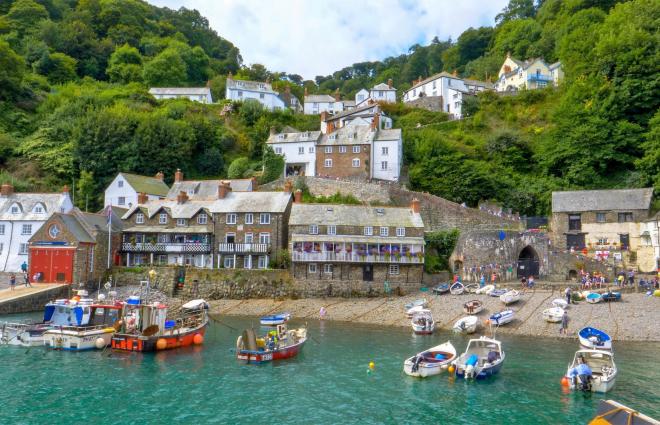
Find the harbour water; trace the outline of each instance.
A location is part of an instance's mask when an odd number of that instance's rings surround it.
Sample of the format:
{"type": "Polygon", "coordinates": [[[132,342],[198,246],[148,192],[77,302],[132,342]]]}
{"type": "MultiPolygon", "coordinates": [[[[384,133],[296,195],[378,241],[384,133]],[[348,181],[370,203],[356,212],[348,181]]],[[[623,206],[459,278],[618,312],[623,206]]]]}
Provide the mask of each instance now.
{"type": "MultiPolygon", "coordinates": [[[[584,424],[593,416],[598,400],[605,397],[617,400],[656,418],[660,417],[660,343],[617,343],[614,350],[619,373],[614,391],[605,395],[562,392],[560,380],[577,347],[577,341],[500,336],[507,358],[499,376],[477,383],[451,379],[447,374],[421,380],[403,375],[402,362],[408,356],[450,338],[460,352],[469,338],[446,333],[429,336],[414,336],[409,330],[342,323],[308,321],[311,338],[297,358],[259,366],[248,366],[238,363],[234,357],[235,341],[241,329],[259,324],[256,318],[228,317],[210,327],[203,346],[153,354],[100,352],[64,353],[35,348],[1,347],[0,424],[73,423],[113,424],[126,423],[292,423],[297,424],[382,423],[487,424],[584,424]],[[374,372],[367,373],[369,361],[375,362],[374,372]]],[[[302,324],[294,319],[290,325],[302,324]]]]}

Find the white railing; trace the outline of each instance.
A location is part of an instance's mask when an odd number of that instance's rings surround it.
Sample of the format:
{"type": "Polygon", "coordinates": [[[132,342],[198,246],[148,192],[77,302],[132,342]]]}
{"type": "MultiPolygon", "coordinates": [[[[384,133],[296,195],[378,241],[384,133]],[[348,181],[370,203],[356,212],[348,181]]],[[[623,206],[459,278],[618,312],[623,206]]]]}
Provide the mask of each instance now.
{"type": "Polygon", "coordinates": [[[260,243],[219,243],[219,252],[228,253],[265,253],[269,252],[270,244],[260,243]]]}
{"type": "Polygon", "coordinates": [[[347,262],[370,263],[420,264],[424,263],[424,257],[414,253],[410,256],[404,255],[388,255],[384,254],[370,255],[361,255],[353,253],[315,252],[300,252],[294,251],[292,254],[292,261],[309,262],[347,262]]]}
{"type": "Polygon", "coordinates": [[[122,250],[125,252],[152,252],[175,253],[207,253],[211,251],[211,245],[207,243],[196,243],[192,242],[190,243],[122,243],[122,250]]]}

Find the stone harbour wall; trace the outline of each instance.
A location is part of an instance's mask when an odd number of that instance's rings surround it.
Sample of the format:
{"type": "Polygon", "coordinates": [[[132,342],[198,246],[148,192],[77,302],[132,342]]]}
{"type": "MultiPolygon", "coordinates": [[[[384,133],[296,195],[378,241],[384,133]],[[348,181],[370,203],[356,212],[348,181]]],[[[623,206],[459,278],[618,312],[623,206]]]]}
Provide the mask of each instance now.
{"type": "Polygon", "coordinates": [[[63,286],[59,286],[48,290],[35,293],[26,294],[23,296],[8,300],[0,303],[0,315],[31,312],[42,311],[44,310],[44,305],[50,301],[55,299],[68,298],[70,287],[68,284],[63,286]]]}

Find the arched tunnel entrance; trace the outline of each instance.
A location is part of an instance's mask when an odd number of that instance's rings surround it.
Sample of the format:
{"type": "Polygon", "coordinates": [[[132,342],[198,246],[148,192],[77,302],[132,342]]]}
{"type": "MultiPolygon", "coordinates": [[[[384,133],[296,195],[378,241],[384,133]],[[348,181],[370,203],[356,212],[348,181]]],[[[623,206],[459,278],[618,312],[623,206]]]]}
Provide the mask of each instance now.
{"type": "Polygon", "coordinates": [[[517,269],[517,275],[519,278],[532,276],[537,277],[539,276],[539,258],[537,253],[532,247],[528,245],[521,251],[518,258],[517,269]]]}

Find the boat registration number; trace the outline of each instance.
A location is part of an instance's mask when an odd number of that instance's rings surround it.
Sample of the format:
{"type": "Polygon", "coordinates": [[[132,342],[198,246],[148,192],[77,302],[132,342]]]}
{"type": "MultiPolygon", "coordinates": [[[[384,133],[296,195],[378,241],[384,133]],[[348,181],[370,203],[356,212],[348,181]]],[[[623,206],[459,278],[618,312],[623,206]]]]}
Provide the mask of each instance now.
{"type": "Polygon", "coordinates": [[[273,359],[273,357],[272,353],[262,354],[262,361],[269,361],[273,359]]]}

